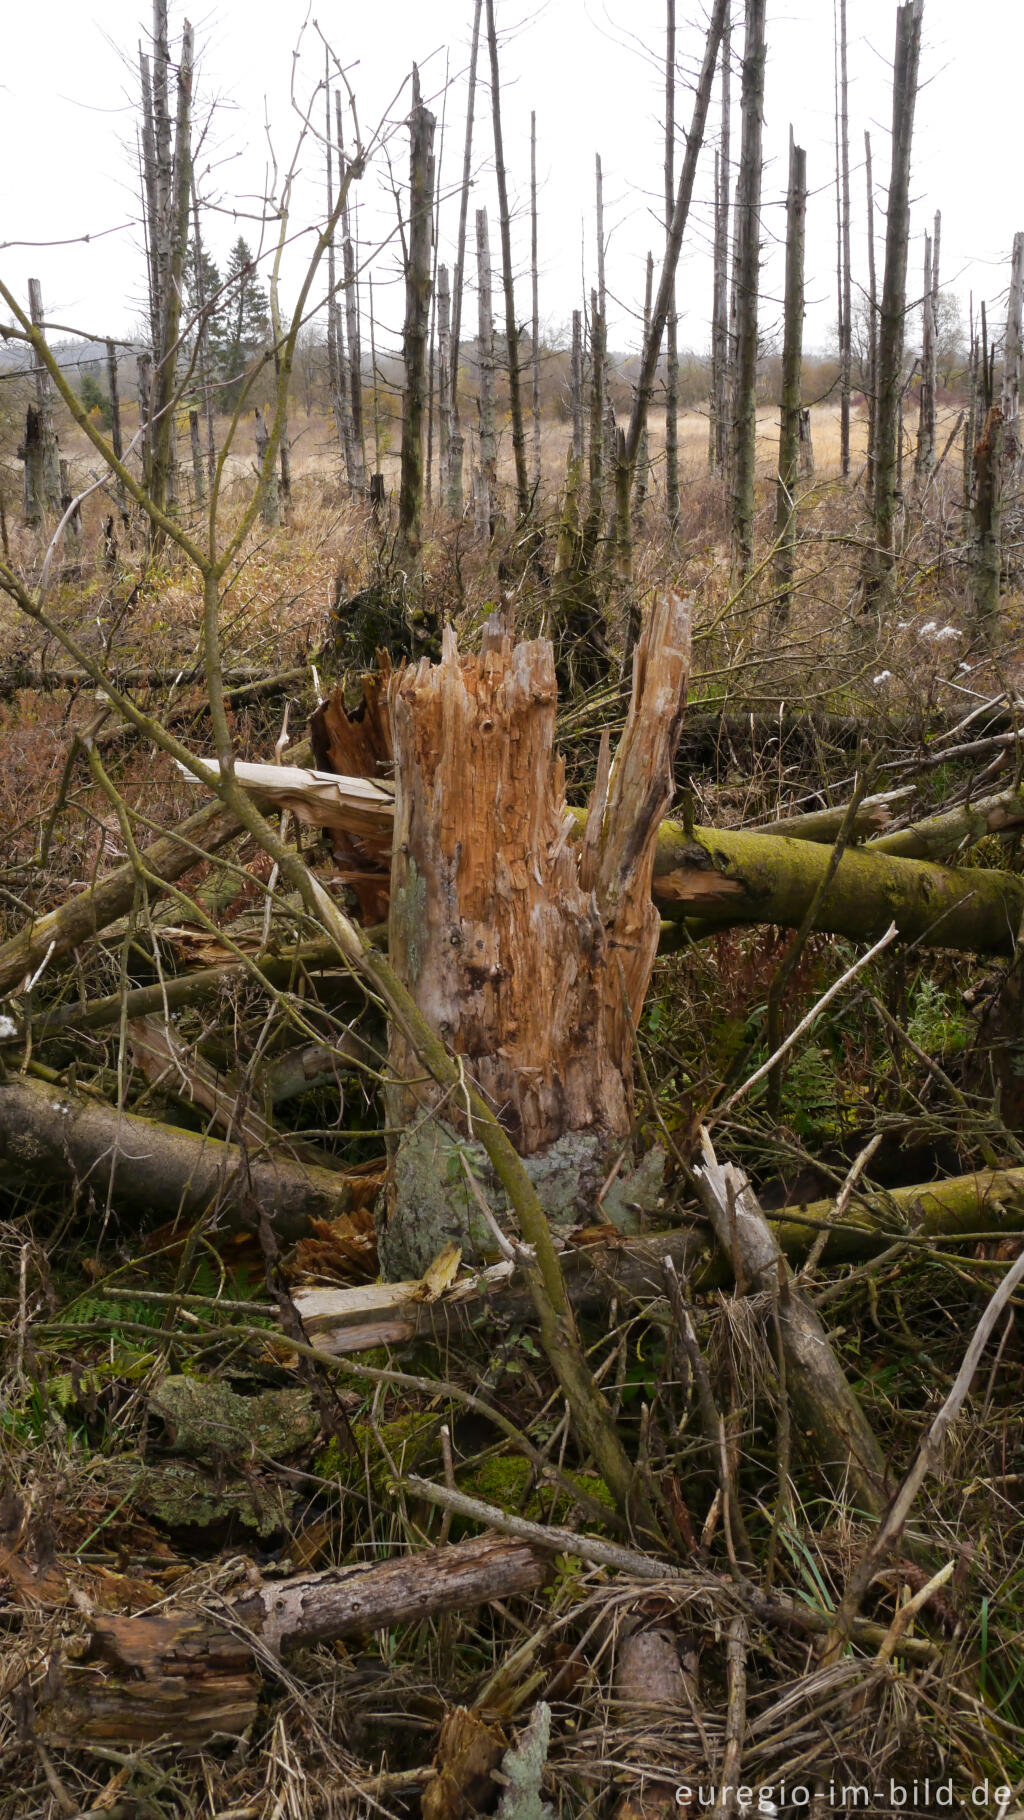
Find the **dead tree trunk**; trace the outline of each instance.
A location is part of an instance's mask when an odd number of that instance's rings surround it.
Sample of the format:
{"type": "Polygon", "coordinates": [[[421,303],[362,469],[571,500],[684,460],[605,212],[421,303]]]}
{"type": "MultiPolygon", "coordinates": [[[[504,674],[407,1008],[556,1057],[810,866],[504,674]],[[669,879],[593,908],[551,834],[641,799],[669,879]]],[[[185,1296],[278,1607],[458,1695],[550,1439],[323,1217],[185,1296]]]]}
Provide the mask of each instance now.
{"type": "Polygon", "coordinates": [[[531,233],[532,346],[531,353],[532,375],[533,459],[532,464],[531,485],[534,498],[539,495],[541,475],[541,401],[540,378],[538,234],[536,147],[536,114],[531,110],[531,163],[530,167],[531,233]]]}
{"type": "Polygon", "coordinates": [[[515,307],[510,215],[500,107],[500,88],[494,0],[486,0],[486,18],[491,80],[491,96],[496,178],[499,204],[499,225],[501,245],[511,426],[516,479],[517,510],[521,520],[525,520],[530,511],[530,492],[526,458],[525,437],[521,393],[517,321],[515,307]]]}
{"type": "Polygon", "coordinates": [[[800,470],[802,402],[802,339],[804,304],[804,249],[806,206],[806,152],[794,143],[791,127],[787,205],[787,225],[779,455],[776,504],[775,617],[782,620],[788,615],[791,598],[796,546],[796,496],[800,470]]]}
{"type": "Polygon", "coordinates": [[[732,398],[729,319],[730,116],[731,110],[731,25],[727,21],[722,36],[722,53],[720,149],[715,196],[712,332],[713,395],[711,412],[713,427],[712,469],[718,476],[727,477],[729,468],[731,436],[731,402],[732,398]]]}
{"type": "MultiPolygon", "coordinates": [[[[670,525],[676,525],[679,515],[678,418],[678,319],[676,308],[676,290],[673,276],[669,300],[666,327],[665,436],[666,509],[670,525]]],[[[666,39],[666,60],[665,152],[664,163],[666,240],[670,234],[674,209],[676,22],[675,0],[667,0],[666,39]]]]}
{"type": "MultiPolygon", "coordinates": [[[[278,527],[281,521],[279,493],[276,466],[273,462],[267,468],[266,457],[270,442],[270,436],[262,411],[257,408],[255,415],[255,438],[257,466],[259,470],[261,495],[260,508],[262,521],[269,527],[278,527]]],[[[198,423],[196,423],[194,448],[198,453],[198,423]]]]}
{"type": "Polygon", "coordinates": [[[892,161],[888,201],[885,261],[879,329],[874,490],[874,549],[866,553],[865,602],[870,605],[880,602],[887,591],[894,560],[894,537],[898,500],[897,473],[899,462],[907,259],[909,231],[909,192],[912,138],[919,69],[923,0],[907,0],[898,9],[893,91],[892,161]]]}
{"type": "Polygon", "coordinates": [[[988,638],[993,638],[998,630],[1001,580],[1001,535],[1004,435],[1002,406],[991,405],[987,412],[982,431],[973,451],[973,543],[971,555],[971,599],[979,627],[988,638]]]}
{"type": "Polygon", "coordinates": [[[745,577],[753,563],[756,459],[756,402],[762,162],[762,126],[766,48],[765,37],[766,0],[746,0],[745,37],[741,94],[741,146],[736,208],[736,243],[734,261],[736,304],[736,353],[732,429],[732,503],[731,520],[733,571],[739,579],[745,577]]]}
{"type": "Polygon", "coordinates": [[[839,0],[837,127],[838,302],[840,377],[841,474],[845,479],[850,473],[852,309],[851,253],[851,223],[849,155],[847,0],[839,0]]]}
{"type": "Polygon", "coordinates": [[[431,291],[434,179],[433,143],[435,120],[420,98],[419,76],[414,66],[413,107],[410,117],[410,197],[405,319],[403,332],[404,384],[398,538],[408,556],[415,561],[420,551],[423,483],[427,342],[431,291]]]}
{"type": "Polygon", "coordinates": [[[1024,233],[1019,232],[1014,235],[1004,346],[1003,375],[1001,402],[1003,414],[1004,455],[1009,472],[1013,470],[1021,457],[1020,412],[1020,398],[1022,371],[1022,298],[1024,294],[1024,233]]]}
{"type": "MultiPolygon", "coordinates": [[[[198,506],[206,505],[206,478],[203,461],[198,410],[190,407],[189,416],[190,444],[195,501],[198,506]]],[[[258,436],[257,438],[257,456],[261,459],[258,436]]]]}
{"type": "MultiPolygon", "coordinates": [[[[40,362],[35,369],[35,407],[27,411],[25,441],[25,523],[33,528],[60,517],[62,496],[59,447],[54,425],[52,383],[48,372],[40,362]]],[[[41,332],[45,331],[40,280],[30,278],[28,287],[30,314],[33,326],[41,332]]]]}
{"type": "Polygon", "coordinates": [[[458,388],[469,193],[470,185],[477,65],[483,0],[474,0],[473,24],[468,82],[467,110],[456,263],[454,273],[452,308],[452,353],[449,509],[454,516],[461,518],[463,510],[463,462],[464,440],[460,424],[458,388]]]}
{"type": "Polygon", "coordinates": [[[157,247],[156,269],[159,287],[156,300],[157,337],[153,350],[149,487],[154,503],[165,511],[176,502],[177,476],[175,407],[177,400],[177,362],[192,183],[190,136],[193,70],[193,32],[186,20],[177,74],[177,97],[173,149],[171,153],[167,76],[169,65],[165,0],[156,0],[153,99],[156,154],[156,191],[159,214],[148,230],[157,247]]]}
{"type": "MultiPolygon", "coordinates": [[[[591,805],[591,834],[576,849],[567,837],[563,766],[553,751],[557,691],[553,651],[546,639],[515,646],[497,629],[488,628],[481,657],[461,657],[448,629],[440,665],[421,664],[396,675],[389,690],[397,779],[389,938],[393,965],[497,1114],[527,1166],[549,1218],[569,1222],[606,1179],[609,1151],[627,1144],[631,1127],[633,1030],[639,1018],[658,943],[658,917],[649,897],[658,823],[668,803],[689,667],[690,604],[673,593],[655,603],[636,654],[631,706],[613,770],[604,743],[591,805]]],[[[460,1108],[428,1081],[401,1028],[392,1024],[388,1126],[402,1134],[393,1142],[381,1250],[387,1275],[419,1274],[450,1239],[476,1257],[494,1247],[492,1220],[481,1211],[482,1195],[507,1222],[498,1187],[477,1147],[459,1140],[460,1108]]],[[[643,1200],[643,1165],[626,1198],[643,1200]]]]}
{"type": "Polygon", "coordinates": [[[196,281],[198,364],[198,377],[201,385],[206,432],[206,457],[208,478],[211,486],[214,480],[216,465],[215,410],[212,356],[210,341],[210,316],[214,300],[207,298],[205,292],[203,249],[198,198],[193,174],[191,193],[193,247],[196,281]]]}
{"type": "Polygon", "coordinates": [[[488,223],[486,209],[476,212],[476,232],[478,287],[478,397],[480,453],[479,482],[476,488],[476,529],[483,535],[492,536],[497,516],[497,448],[495,418],[495,364],[488,223]]]}
{"type": "MultiPolygon", "coordinates": [[[[638,519],[646,501],[650,470],[649,443],[649,426],[645,415],[641,431],[634,482],[634,503],[638,519]]],[[[653,296],[653,256],[649,251],[647,258],[643,326],[643,339],[645,344],[650,334],[653,296]]]]}
{"type": "Polygon", "coordinates": [[[339,183],[344,195],[342,210],[343,244],[342,249],[347,337],[348,373],[341,375],[343,386],[347,378],[350,397],[349,411],[352,429],[352,465],[351,484],[358,493],[363,494],[366,488],[366,455],[362,389],[362,361],[356,252],[352,237],[350,208],[345,183],[347,171],[344,144],[341,94],[335,91],[335,116],[339,183]]]}
{"type": "Polygon", "coordinates": [[[939,254],[941,216],[937,211],[934,223],[934,236],[924,235],[924,278],[922,300],[922,349],[919,423],[915,470],[918,480],[926,480],[934,468],[936,456],[937,328],[939,254]]]}
{"type": "Polygon", "coordinates": [[[865,130],[865,167],[866,177],[868,274],[867,381],[868,428],[866,474],[866,494],[869,507],[873,506],[877,432],[878,307],[875,252],[873,174],[870,134],[865,130]]]}
{"type": "Polygon", "coordinates": [[[443,504],[448,502],[450,474],[451,394],[452,357],[449,272],[446,264],[438,267],[437,292],[438,347],[438,419],[439,455],[438,497],[443,504]]]}
{"type": "Polygon", "coordinates": [[[572,336],[570,360],[570,412],[572,427],[572,457],[575,462],[582,465],[584,450],[583,362],[582,335],[582,311],[574,310],[572,314],[572,336]]]}
{"type": "MultiPolygon", "coordinates": [[[[118,366],[115,342],[108,339],[106,343],[108,388],[111,412],[111,439],[113,450],[118,462],[122,462],[124,453],[118,375],[118,366]]],[[[119,513],[123,524],[127,530],[129,523],[127,498],[122,481],[118,478],[116,482],[116,491],[119,513]]]]}

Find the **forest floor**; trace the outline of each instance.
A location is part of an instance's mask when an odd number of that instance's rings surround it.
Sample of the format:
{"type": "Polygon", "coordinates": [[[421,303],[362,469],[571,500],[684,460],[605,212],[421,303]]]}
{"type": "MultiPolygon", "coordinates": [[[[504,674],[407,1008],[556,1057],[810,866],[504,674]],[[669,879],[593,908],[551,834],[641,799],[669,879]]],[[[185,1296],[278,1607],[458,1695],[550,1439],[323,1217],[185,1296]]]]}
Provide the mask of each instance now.
{"type": "MultiPolygon", "coordinates": [[[[782,1816],[865,1807],[874,1814],[1024,1812],[1023,1345],[1012,1299],[901,1538],[863,1596],[861,1630],[831,1657],[821,1647],[870,1543],[874,1519],[822,1466],[789,1406],[778,1300],[691,1271],[694,1348],[685,1346],[664,1284],[616,1292],[580,1318],[588,1355],[640,1477],[657,1482],[672,1541],[646,1575],[571,1424],[531,1325],[518,1318],[314,1357],[282,1313],[307,1291],[375,1281],[373,1204],[384,1166],[380,1011],[330,970],[265,992],[244,967],[173,1016],[178,1061],[153,1069],[123,995],[290,945],[303,920],[247,837],[184,873],[169,898],[139,888],[125,914],[0,1002],[0,1073],[192,1132],[238,1136],[242,1109],[345,1183],[346,1208],[274,1251],[213,1207],[187,1221],[0,1151],[0,1626],[0,1818],[94,1815],[250,1820],[393,1813],[456,1820],[508,1800],[512,1737],[550,1712],[542,1787],[503,1820],[538,1820],[540,1793],[559,1816],[696,1814],[724,1768],[782,1816]],[[543,1584],[467,1609],[398,1618],[231,1667],[233,1708],[187,1749],[137,1695],[133,1723],[101,1707],[111,1658],[103,1624],[150,1612],[223,1615],[254,1588],[475,1538],[480,1521],[433,1506],[413,1475],[515,1516],[633,1549],[633,1570],[564,1544],[543,1584]],[[671,1635],[684,1693],[669,1716],[631,1711],[620,1667],[643,1630],[671,1635]],[[356,1035],[361,1060],[282,1087],[296,1048],[356,1035]],[[705,1390],[722,1420],[725,1468],[701,1425],[705,1390]],[[752,1554],[737,1560],[727,1512],[735,1498],[752,1554]],[[90,1022],[89,1007],[121,999],[121,1014],[90,1022]]],[[[1024,1186],[1008,1175],[955,1234],[926,1229],[911,1186],[1024,1166],[1018,961],[909,943],[882,952],[792,1050],[775,1100],[759,1086],[722,1111],[770,1054],[768,1000],[785,961],[787,1028],[848,971],[863,950],[839,935],[760,925],[688,941],[660,957],[638,1032],[637,1142],[669,1156],[658,1229],[692,1226],[699,1128],[748,1176],[768,1213],[822,1203],[794,1266],[898,1485],[955,1380],[972,1333],[1022,1247],[1024,1186]],[[824,1240],[851,1210],[861,1249],[839,1261],[824,1240]]],[[[618,651],[627,607],[674,585],[695,598],[695,653],[674,812],[722,830],[747,828],[899,788],[891,828],[1018,784],[1022,607],[1018,503],[1008,499],[1002,638],[994,647],[971,622],[957,447],[928,489],[907,488],[897,595],[881,621],[858,605],[864,496],[837,478],[836,412],[818,406],[812,427],[818,468],[801,501],[798,585],[786,622],[773,615],[771,561],[730,592],[724,488],[706,474],[706,420],[683,420],[680,524],[664,522],[658,426],[651,436],[656,482],[636,538],[631,599],[607,587],[607,638],[618,651]]],[[[127,860],[130,842],[178,825],[203,799],[170,759],[98,704],[61,647],[0,600],[0,943],[127,860]]],[[[290,523],[249,535],[220,609],[231,686],[284,678],[230,710],[238,757],[261,760],[305,739],[311,711],[337,681],[348,691],[377,644],[419,649],[393,562],[393,535],[340,487],[325,421],[297,425],[290,523]]],[[[81,558],[50,598],[58,625],[196,753],[214,752],[201,665],[199,591],[176,557],[149,563],[123,534],[113,564],[103,558],[104,503],[87,501],[81,558]]],[[[471,650],[496,603],[523,637],[551,633],[559,499],[551,492],[533,562],[516,566],[509,523],[488,547],[435,511],[427,525],[424,599],[471,650]]],[[[625,714],[616,658],[605,684],[566,692],[558,718],[570,802],[585,800],[604,727],[616,734],[625,714]]],[[[957,844],[946,863],[1024,875],[1018,832],[957,844]]],[[[764,413],[759,549],[772,546],[774,413],[764,413]]],[[[569,428],[544,431],[544,472],[561,475],[569,428]]],[[[305,830],[306,861],[330,885],[332,850],[305,830]]],[[[180,1681],[199,1711],[210,1690],[193,1660],[180,1681]]],[[[40,552],[12,525],[13,561],[37,570],[40,552]]],[[[238,511],[250,455],[241,449],[224,515],[238,511]]]]}

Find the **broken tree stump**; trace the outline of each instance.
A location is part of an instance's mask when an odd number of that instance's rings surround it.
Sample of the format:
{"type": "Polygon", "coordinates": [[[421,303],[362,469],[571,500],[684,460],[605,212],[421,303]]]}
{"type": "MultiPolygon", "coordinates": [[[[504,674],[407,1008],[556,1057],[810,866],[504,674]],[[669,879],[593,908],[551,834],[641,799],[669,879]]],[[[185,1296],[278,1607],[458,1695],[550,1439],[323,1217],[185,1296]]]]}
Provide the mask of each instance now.
{"type": "MultiPolygon", "coordinates": [[[[632,1116],[632,1044],[657,951],[660,921],[650,893],[659,824],[671,800],[673,760],[685,704],[690,652],[691,604],[672,592],[656,602],[637,648],[630,711],[613,767],[604,741],[584,841],[576,844],[564,792],[564,766],[553,750],[557,693],[553,647],[546,639],[516,644],[492,620],[479,656],[460,655],[452,632],[445,632],[441,663],[422,662],[396,675],[389,685],[396,791],[390,905],[391,960],[422,1012],[493,1108],[523,1160],[550,1220],[571,1225],[595,1205],[615,1154],[628,1151],[632,1116]]],[[[478,1146],[465,1142],[461,1107],[427,1080],[404,1030],[394,1023],[389,1054],[388,1125],[393,1133],[380,1253],[385,1276],[420,1275],[448,1241],[478,1259],[502,1244],[480,1202],[486,1195],[502,1218],[501,1199],[478,1146]]],[[[604,1218],[656,1196],[661,1160],[655,1156],[630,1177],[628,1158],[604,1204],[604,1218]]]]}

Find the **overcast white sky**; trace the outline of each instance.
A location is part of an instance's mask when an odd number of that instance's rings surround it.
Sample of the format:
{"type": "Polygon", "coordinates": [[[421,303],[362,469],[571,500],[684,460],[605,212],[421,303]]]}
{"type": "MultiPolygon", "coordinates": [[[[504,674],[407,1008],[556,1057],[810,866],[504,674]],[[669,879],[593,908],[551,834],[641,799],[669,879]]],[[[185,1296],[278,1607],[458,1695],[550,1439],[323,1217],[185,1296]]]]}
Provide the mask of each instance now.
{"type": "MultiPolygon", "coordinates": [[[[506,153],[521,213],[515,225],[519,315],[527,317],[529,114],[537,112],[542,320],[561,329],[594,277],[594,153],[604,160],[610,341],[619,350],[636,344],[647,248],[659,259],[662,142],[664,0],[551,0],[529,15],[512,0],[498,0],[506,153]]],[[[0,72],[0,165],[5,177],[0,232],[0,276],[23,296],[28,275],[41,277],[48,319],[101,333],[127,334],[138,319],[143,290],[134,159],[137,49],[150,17],[138,0],[40,0],[6,11],[0,72]]],[[[221,101],[201,163],[203,190],[245,213],[264,189],[267,159],[264,117],[268,115],[279,161],[290,161],[298,122],[288,103],[295,45],[303,34],[295,88],[305,101],[323,73],[317,20],[351,74],[365,139],[385,119],[396,174],[406,176],[408,89],[394,99],[415,58],[439,122],[449,73],[443,168],[446,189],[454,190],[461,166],[471,0],[358,0],[358,4],[299,0],[215,0],[195,19],[201,106],[221,101]]],[[[985,297],[1000,325],[1013,231],[1024,224],[1020,145],[1024,7],[1016,0],[925,0],[922,75],[914,145],[912,275],[921,265],[921,232],[943,209],[942,280],[962,298],[985,297]]],[[[824,345],[835,321],[833,0],[769,0],[764,202],[767,247],[762,320],[766,332],[777,319],[778,264],[770,245],[781,230],[789,123],[808,152],[807,346],[824,345]]],[[[855,280],[866,274],[863,132],[872,133],[877,196],[883,204],[888,177],[895,0],[848,0],[855,280]]],[[[705,348],[710,297],[709,238],[712,150],[705,150],[680,278],[681,346],[705,348]]],[[[495,264],[498,245],[487,86],[478,88],[474,205],[490,207],[495,264]]],[[[361,184],[360,231],[367,241],[389,231],[395,218],[383,158],[361,184]]],[[[703,47],[703,0],[678,0],[680,77],[689,77],[703,47]]],[[[296,224],[312,220],[322,192],[322,152],[312,140],[304,148],[296,224]]],[[[376,307],[393,326],[401,315],[393,247],[374,266],[376,307]]],[[[226,214],[208,220],[209,247],[219,261],[239,231],[256,241],[258,224],[226,214]]],[[[442,209],[442,258],[451,250],[458,200],[451,194],[442,209]]],[[[741,0],[736,2],[733,150],[737,150],[741,0]]],[[[690,97],[684,88],[677,106],[683,126],[689,119],[690,97]]],[[[172,0],[172,26],[177,37],[184,9],[172,0]]],[[[288,271],[293,286],[301,264],[297,247],[288,271]]],[[[717,137],[717,103],[708,130],[717,137]]]]}

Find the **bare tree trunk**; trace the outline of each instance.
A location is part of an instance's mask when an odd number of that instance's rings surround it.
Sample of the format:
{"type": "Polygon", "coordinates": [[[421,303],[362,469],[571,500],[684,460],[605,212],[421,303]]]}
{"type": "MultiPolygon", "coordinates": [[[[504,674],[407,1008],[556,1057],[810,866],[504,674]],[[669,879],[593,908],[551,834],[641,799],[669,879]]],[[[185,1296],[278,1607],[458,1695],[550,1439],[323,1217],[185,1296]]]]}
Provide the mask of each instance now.
{"type": "Polygon", "coordinates": [[[791,127],[787,205],[784,328],[782,363],[780,432],[776,511],[775,587],[778,595],[772,611],[776,619],[786,619],[790,608],[796,544],[796,497],[800,467],[800,434],[802,411],[802,339],[804,304],[804,247],[807,191],[805,151],[794,143],[791,127]]]}
{"type": "Polygon", "coordinates": [[[919,70],[923,0],[907,0],[898,8],[893,93],[892,162],[887,211],[886,246],[878,346],[877,404],[874,500],[874,549],[868,552],[865,568],[865,604],[874,604],[886,593],[894,561],[894,535],[898,501],[897,472],[901,449],[900,428],[909,219],[909,191],[913,126],[919,70]]]}
{"type": "MultiPolygon", "coordinates": [[[[614,543],[615,577],[620,589],[627,589],[632,581],[632,540],[630,514],[631,472],[626,451],[625,432],[619,428],[616,433],[614,477],[615,495],[614,543]]],[[[631,610],[628,617],[625,642],[626,656],[631,656],[640,628],[638,615],[631,610]]]]}
{"type": "Polygon", "coordinates": [[[605,326],[599,309],[597,292],[592,290],[590,332],[591,368],[589,431],[589,505],[584,530],[584,566],[588,568],[592,565],[600,533],[604,488],[604,432],[605,326]]]}
{"type": "Polygon", "coordinates": [[[421,101],[418,70],[413,66],[413,108],[409,118],[410,136],[410,201],[405,323],[403,332],[404,386],[398,537],[410,557],[417,558],[420,549],[423,490],[424,425],[426,394],[426,350],[431,292],[431,263],[433,228],[434,171],[433,144],[435,119],[421,101]]]}
{"type": "MultiPolygon", "coordinates": [[[[204,471],[198,411],[194,408],[189,408],[189,424],[193,482],[196,504],[202,507],[206,502],[206,476],[204,471]]],[[[257,452],[260,446],[257,440],[257,452]]]]}
{"type": "Polygon", "coordinates": [[[852,310],[851,249],[851,219],[849,153],[847,0],[839,0],[838,31],[837,156],[838,276],[840,386],[841,473],[845,479],[850,473],[852,310]]]}
{"type": "MultiPolygon", "coordinates": [[[[360,493],[365,492],[366,484],[365,428],[363,418],[362,365],[357,266],[351,229],[350,208],[346,193],[342,211],[343,241],[343,270],[345,290],[345,311],[348,345],[348,375],[352,448],[352,486],[360,493]]],[[[344,185],[346,176],[341,95],[335,91],[335,108],[339,185],[344,185]]],[[[346,375],[340,373],[340,382],[344,388],[346,375]]]]}
{"type": "Polygon", "coordinates": [[[926,479],[934,469],[936,456],[937,380],[937,316],[939,297],[939,252],[941,225],[941,214],[936,212],[934,223],[934,238],[924,235],[924,279],[922,301],[922,354],[918,440],[915,466],[918,479],[926,479]]]}
{"type": "MultiPolygon", "coordinates": [[[[666,506],[669,524],[676,525],[679,514],[678,419],[678,324],[675,284],[673,277],[666,324],[665,438],[666,506]]],[[[666,55],[665,152],[664,165],[666,238],[671,232],[674,204],[676,19],[675,0],[667,0],[666,27],[666,55]]]]}
{"type": "MultiPolygon", "coordinates": [[[[37,526],[60,517],[62,495],[59,447],[54,425],[52,384],[46,368],[40,362],[34,370],[36,408],[27,414],[25,448],[25,521],[28,526],[37,526]]],[[[34,327],[42,333],[45,329],[40,280],[32,278],[28,282],[30,315],[34,327]]]]}
{"type": "Polygon", "coordinates": [[[572,426],[572,455],[575,463],[582,465],[584,450],[583,363],[582,340],[582,311],[574,310],[572,316],[572,337],[570,361],[570,410],[572,426]]]}
{"type": "Polygon", "coordinates": [[[151,465],[151,438],[152,428],[151,411],[152,389],[152,356],[143,350],[136,357],[138,411],[141,434],[141,455],[144,480],[148,477],[151,465]]]}
{"type": "Polygon", "coordinates": [[[215,410],[212,359],[210,340],[210,312],[213,300],[206,298],[203,270],[203,243],[201,233],[198,197],[193,174],[191,197],[193,232],[193,252],[196,272],[198,316],[197,327],[198,355],[198,376],[201,383],[207,443],[206,455],[208,479],[212,486],[216,466],[215,410]]]}
{"type": "Polygon", "coordinates": [[[438,269],[437,283],[438,357],[438,411],[439,457],[438,494],[442,504],[448,501],[451,421],[451,366],[452,362],[451,343],[449,274],[447,265],[441,264],[438,269]]]}
{"type": "Polygon", "coordinates": [[[734,260],[737,332],[732,431],[732,506],[731,519],[733,567],[737,577],[745,578],[753,562],[756,456],[756,401],[762,161],[762,126],[766,48],[765,37],[766,0],[746,0],[744,56],[741,95],[741,147],[737,197],[736,242],[734,260]]]}
{"type": "Polygon", "coordinates": [[[164,510],[173,506],[176,498],[177,471],[175,409],[177,360],[192,183],[190,134],[193,69],[193,33],[188,21],[184,24],[178,73],[173,159],[170,150],[170,125],[167,110],[167,73],[169,65],[166,37],[166,6],[163,0],[155,0],[154,20],[162,20],[154,60],[154,113],[157,154],[157,194],[162,216],[151,232],[157,235],[161,291],[159,297],[159,339],[154,349],[151,451],[149,487],[154,502],[164,510]]]}
{"type": "MultiPolygon", "coordinates": [[[[335,428],[347,483],[352,487],[354,474],[353,429],[345,375],[344,340],[340,308],[337,301],[337,268],[335,240],[332,232],[327,247],[328,281],[327,326],[327,348],[328,382],[335,428]]],[[[333,216],[334,202],[333,176],[334,154],[331,101],[329,52],[325,52],[325,105],[326,199],[328,220],[333,216]]],[[[345,181],[339,165],[339,184],[345,181]]]]}
{"type": "Polygon", "coordinates": [[[486,209],[476,212],[476,231],[478,286],[478,379],[480,459],[479,466],[479,484],[476,494],[476,528],[482,534],[493,535],[497,514],[497,452],[495,414],[495,363],[488,222],[486,209]]]}
{"type": "Polygon", "coordinates": [[[867,384],[868,424],[866,477],[866,493],[869,507],[873,504],[876,451],[877,411],[877,396],[878,304],[876,274],[874,226],[874,203],[872,161],[870,134],[865,130],[865,162],[867,201],[868,303],[867,384]]]}
{"type": "Polygon", "coordinates": [[[499,222],[502,256],[510,410],[518,512],[520,519],[525,521],[530,511],[530,493],[526,459],[525,438],[521,395],[517,321],[515,308],[510,217],[501,123],[499,69],[494,0],[486,0],[486,16],[491,78],[491,95],[496,175],[499,205],[499,222]]]}
{"type": "Polygon", "coordinates": [[[532,388],[533,456],[531,483],[534,498],[539,496],[541,476],[541,402],[540,377],[538,235],[536,148],[536,114],[531,110],[531,154],[530,177],[531,218],[532,351],[532,388]]]}
{"type": "MultiPolygon", "coordinates": [[[[67,560],[73,565],[81,559],[82,535],[82,524],[80,508],[76,506],[66,521],[63,535],[67,560]]],[[[60,506],[62,516],[67,514],[73,503],[73,493],[69,461],[61,456],[59,460],[59,467],[61,490],[60,506]]]]}
{"type": "Polygon", "coordinates": [[[474,0],[473,24],[468,84],[467,110],[457,249],[452,302],[452,350],[449,508],[453,516],[461,517],[463,510],[463,456],[464,442],[460,424],[458,390],[467,229],[478,53],[483,0],[474,0]]]}
{"type": "Polygon", "coordinates": [[[1004,345],[1003,374],[1001,403],[1003,414],[1004,454],[1009,472],[1019,463],[1021,454],[1020,413],[1020,398],[1022,371],[1022,297],[1024,293],[1024,233],[1018,232],[1014,234],[1004,345]]]}
{"type": "Polygon", "coordinates": [[[434,196],[432,274],[429,338],[429,359],[427,413],[427,438],[425,494],[428,505],[432,497],[432,484],[436,369],[437,361],[437,283],[439,248],[440,210],[445,128],[449,73],[449,60],[446,54],[446,69],[437,157],[434,196]]]}
{"type": "MultiPolygon", "coordinates": [[[[269,527],[280,526],[280,502],[276,466],[271,464],[269,471],[261,481],[262,493],[260,508],[262,521],[269,527]]],[[[270,435],[261,409],[257,408],[255,412],[255,435],[257,464],[261,475],[270,441],[270,435]]],[[[198,424],[194,447],[198,450],[198,424]]]]}
{"type": "MultiPolygon", "coordinates": [[[[645,415],[641,432],[635,476],[634,495],[635,510],[639,518],[646,500],[650,469],[649,448],[649,426],[645,415]]],[[[653,293],[653,254],[649,251],[647,258],[643,326],[643,337],[645,345],[650,333],[653,293]]]]}
{"type": "Polygon", "coordinates": [[[715,422],[714,472],[723,477],[728,477],[731,451],[732,378],[729,304],[730,127],[731,103],[731,24],[727,18],[722,37],[721,116],[719,182],[715,200],[716,216],[715,221],[713,327],[715,386],[714,418],[715,422]]]}
{"type": "Polygon", "coordinates": [[[695,95],[693,113],[674,205],[672,220],[650,326],[634,397],[627,437],[627,454],[631,467],[635,466],[643,423],[649,409],[661,345],[670,308],[678,259],[689,211],[699,155],[703,140],[718,56],[728,9],[728,0],[715,0],[706,36],[704,55],[695,95]]]}
{"type": "Polygon", "coordinates": [[[979,628],[991,640],[998,632],[1001,578],[1001,526],[1004,441],[1002,407],[997,405],[989,405],[983,428],[974,450],[973,522],[974,534],[971,561],[971,597],[979,628]]]}

